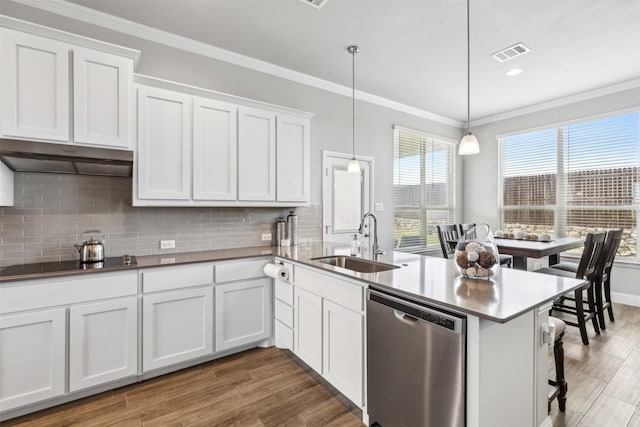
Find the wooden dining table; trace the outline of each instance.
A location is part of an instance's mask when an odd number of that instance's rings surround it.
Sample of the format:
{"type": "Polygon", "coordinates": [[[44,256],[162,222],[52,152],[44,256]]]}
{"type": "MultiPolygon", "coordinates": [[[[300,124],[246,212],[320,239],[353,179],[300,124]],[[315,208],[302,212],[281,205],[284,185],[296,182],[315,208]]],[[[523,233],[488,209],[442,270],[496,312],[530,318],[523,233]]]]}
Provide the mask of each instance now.
{"type": "Polygon", "coordinates": [[[549,266],[559,263],[559,253],[584,246],[584,239],[573,237],[557,237],[548,242],[540,241],[494,238],[498,249],[501,254],[513,255],[513,268],[527,270],[527,258],[539,258],[548,257],[549,266]]]}
{"type": "MultiPolygon", "coordinates": [[[[513,256],[513,268],[523,270],[527,270],[527,258],[539,258],[548,257],[549,266],[559,263],[559,253],[584,246],[584,239],[575,237],[553,237],[550,241],[520,240],[515,239],[495,238],[494,239],[500,254],[507,254],[513,256]]],[[[457,241],[450,241],[449,244],[455,248],[457,241]]]]}

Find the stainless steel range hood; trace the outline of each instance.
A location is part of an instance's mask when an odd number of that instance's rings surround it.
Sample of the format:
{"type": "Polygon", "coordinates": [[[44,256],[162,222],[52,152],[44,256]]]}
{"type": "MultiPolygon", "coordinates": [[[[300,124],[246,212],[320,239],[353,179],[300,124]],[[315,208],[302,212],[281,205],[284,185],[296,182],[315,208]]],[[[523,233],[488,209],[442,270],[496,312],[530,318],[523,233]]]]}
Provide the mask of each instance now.
{"type": "Polygon", "coordinates": [[[133,151],[119,150],[41,142],[26,141],[0,138],[0,160],[14,172],[30,172],[89,175],[131,177],[133,166],[133,151]]]}

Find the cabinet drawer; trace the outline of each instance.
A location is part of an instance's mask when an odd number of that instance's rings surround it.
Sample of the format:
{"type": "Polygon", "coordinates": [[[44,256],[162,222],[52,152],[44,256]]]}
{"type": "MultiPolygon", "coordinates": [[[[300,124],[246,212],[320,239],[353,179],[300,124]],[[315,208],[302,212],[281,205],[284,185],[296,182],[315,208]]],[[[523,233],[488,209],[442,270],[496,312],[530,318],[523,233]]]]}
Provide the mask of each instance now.
{"type": "Polygon", "coordinates": [[[268,263],[268,259],[260,259],[256,260],[251,260],[216,264],[215,271],[215,282],[218,283],[264,277],[265,276],[263,270],[264,266],[268,263]]]}
{"type": "Polygon", "coordinates": [[[133,270],[122,273],[81,274],[69,277],[19,281],[0,286],[0,314],[79,303],[89,301],[133,295],[137,295],[137,272],[133,270]]]}
{"type": "Polygon", "coordinates": [[[275,298],[289,305],[293,305],[294,301],[293,292],[293,285],[282,280],[276,279],[275,282],[275,298]]]}
{"type": "Polygon", "coordinates": [[[279,348],[283,348],[293,350],[293,340],[294,334],[292,329],[288,327],[278,320],[275,320],[275,346],[279,348]]]}
{"type": "Polygon", "coordinates": [[[278,300],[275,300],[275,318],[291,328],[295,326],[293,325],[294,320],[293,307],[282,302],[278,300]]]}
{"type": "Polygon", "coordinates": [[[163,267],[147,270],[143,270],[141,274],[142,280],[142,287],[144,293],[154,292],[212,284],[213,278],[213,264],[205,263],[207,264],[200,264],[172,267],[163,267]]]}
{"type": "Polygon", "coordinates": [[[295,285],[324,298],[326,298],[343,306],[359,312],[364,311],[364,287],[335,277],[315,272],[305,268],[296,268],[296,280],[295,285]]]}

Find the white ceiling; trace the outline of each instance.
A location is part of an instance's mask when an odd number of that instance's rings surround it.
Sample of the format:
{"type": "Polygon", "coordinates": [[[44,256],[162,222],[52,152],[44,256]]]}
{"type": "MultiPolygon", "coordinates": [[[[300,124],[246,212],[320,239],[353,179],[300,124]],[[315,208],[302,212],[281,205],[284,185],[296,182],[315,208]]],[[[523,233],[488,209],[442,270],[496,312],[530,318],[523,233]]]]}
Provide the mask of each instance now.
{"type": "MultiPolygon", "coordinates": [[[[330,0],[319,10],[298,0],[71,0],[73,3],[186,37],[351,88],[351,57],[345,48],[351,44],[359,44],[361,51],[356,57],[356,89],[459,121],[466,121],[466,29],[464,0],[330,0]]],[[[471,121],[601,88],[640,79],[640,0],[471,0],[471,121]],[[500,64],[489,55],[518,42],[524,42],[532,51],[518,58],[500,64]],[[524,73],[516,77],[506,77],[505,72],[514,67],[524,68],[524,73]]]]}

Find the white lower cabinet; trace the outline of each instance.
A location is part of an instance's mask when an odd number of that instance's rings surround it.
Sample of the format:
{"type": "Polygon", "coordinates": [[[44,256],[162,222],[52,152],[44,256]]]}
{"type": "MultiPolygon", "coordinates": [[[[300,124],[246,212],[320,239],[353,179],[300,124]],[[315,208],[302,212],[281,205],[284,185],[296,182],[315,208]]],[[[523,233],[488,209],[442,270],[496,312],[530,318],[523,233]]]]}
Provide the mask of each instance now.
{"type": "Polygon", "coordinates": [[[181,290],[148,295],[144,295],[143,300],[143,368],[144,372],[207,355],[213,353],[213,303],[212,288],[209,286],[200,288],[181,290]]]}
{"type": "Polygon", "coordinates": [[[75,306],[71,307],[69,313],[69,388],[71,392],[137,374],[137,297],[133,296],[127,298],[75,306]]]}
{"type": "Polygon", "coordinates": [[[304,290],[297,286],[294,289],[295,332],[295,336],[294,353],[308,365],[317,372],[322,373],[322,298],[319,296],[304,290]]]}
{"type": "Polygon", "coordinates": [[[322,370],[323,376],[346,396],[359,406],[364,406],[363,396],[364,354],[363,347],[364,325],[364,315],[348,309],[325,299],[323,303],[322,314],[323,322],[323,357],[322,370]]]}
{"type": "Polygon", "coordinates": [[[27,314],[0,316],[0,409],[4,411],[64,394],[65,390],[65,308],[33,312],[27,314]]]}
{"type": "Polygon", "coordinates": [[[294,353],[309,366],[321,375],[354,403],[360,407],[364,407],[364,391],[365,387],[364,366],[364,353],[365,349],[364,334],[365,323],[364,306],[364,286],[329,275],[296,265],[294,291],[294,334],[295,338],[294,353]]]}
{"type": "Polygon", "coordinates": [[[271,285],[271,279],[267,278],[256,279],[220,285],[215,285],[215,351],[221,351],[248,344],[269,338],[271,334],[271,302],[272,298],[271,285]]]}

